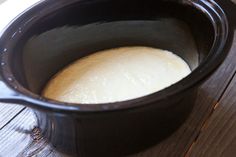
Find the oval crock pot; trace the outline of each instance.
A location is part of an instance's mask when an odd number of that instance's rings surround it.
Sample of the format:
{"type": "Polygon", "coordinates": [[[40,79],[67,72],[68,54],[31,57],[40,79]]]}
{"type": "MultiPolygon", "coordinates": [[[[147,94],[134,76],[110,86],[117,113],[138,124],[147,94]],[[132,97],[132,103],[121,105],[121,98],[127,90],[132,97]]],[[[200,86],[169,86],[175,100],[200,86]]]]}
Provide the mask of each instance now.
{"type": "Polygon", "coordinates": [[[230,27],[224,12],[214,1],[200,0],[148,0],[144,1],[138,0],[122,0],[118,1],[108,0],[53,0],[49,1],[41,1],[21,14],[7,26],[1,35],[0,40],[1,79],[0,84],[1,88],[0,95],[1,102],[22,104],[33,109],[37,117],[39,126],[50,143],[58,150],[74,156],[88,157],[101,156],[124,156],[141,150],[159,142],[169,135],[181,125],[193,107],[196,96],[196,90],[200,84],[210,76],[225,58],[231,44],[230,27]],[[39,95],[48,80],[59,70],[71,62],[96,51],[113,47],[134,45],[149,46],[170,50],[182,57],[190,66],[193,71],[190,75],[177,83],[161,91],[139,98],[127,101],[103,104],[66,104],[44,98],[39,95]]]}

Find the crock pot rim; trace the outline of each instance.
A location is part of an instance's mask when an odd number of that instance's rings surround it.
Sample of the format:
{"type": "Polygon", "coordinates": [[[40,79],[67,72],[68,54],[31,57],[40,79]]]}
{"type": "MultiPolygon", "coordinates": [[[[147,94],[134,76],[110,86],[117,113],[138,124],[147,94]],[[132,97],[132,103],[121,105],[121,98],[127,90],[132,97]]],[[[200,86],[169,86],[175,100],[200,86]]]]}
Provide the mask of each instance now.
{"type": "MultiPolygon", "coordinates": [[[[220,64],[226,56],[228,54],[224,50],[227,46],[226,42],[229,40],[228,35],[229,30],[228,21],[224,12],[216,2],[212,1],[203,0],[193,1],[186,0],[182,1],[187,5],[191,5],[206,15],[207,15],[212,24],[214,28],[215,34],[215,39],[207,59],[200,64],[190,75],[173,85],[165,89],[146,96],[140,97],[135,99],[124,101],[111,103],[93,104],[83,104],[63,103],[56,101],[44,98],[29,91],[23,87],[16,81],[13,82],[7,79],[9,75],[14,76],[9,66],[1,66],[2,77],[7,86],[11,89],[17,93],[15,97],[12,101],[16,101],[28,106],[34,108],[45,110],[49,110],[81,112],[114,111],[124,109],[129,109],[137,107],[142,107],[143,105],[147,105],[154,101],[159,102],[168,99],[181,93],[191,88],[195,85],[200,83],[212,73],[220,64]],[[17,86],[17,89],[13,88],[17,86]]],[[[0,38],[6,34],[4,32],[11,30],[12,25],[16,24],[16,22],[24,18],[24,13],[30,10],[38,10],[40,5],[44,3],[50,3],[42,0],[31,7],[18,16],[11,24],[7,26],[0,38]]]]}

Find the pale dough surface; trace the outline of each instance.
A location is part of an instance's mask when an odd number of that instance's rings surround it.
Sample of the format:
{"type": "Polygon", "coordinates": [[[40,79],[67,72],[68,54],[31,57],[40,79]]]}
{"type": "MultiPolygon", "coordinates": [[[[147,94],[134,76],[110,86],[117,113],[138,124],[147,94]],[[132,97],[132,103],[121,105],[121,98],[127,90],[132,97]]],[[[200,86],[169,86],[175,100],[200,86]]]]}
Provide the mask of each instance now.
{"type": "Polygon", "coordinates": [[[168,51],[149,47],[121,47],[112,49],[101,51],[78,60],[67,67],[54,76],[54,77],[47,85],[43,93],[45,97],[63,102],[88,104],[91,103],[101,103],[122,101],[144,96],[156,92],[169,86],[177,82],[188,75],[191,71],[189,67],[185,61],[176,55],[168,51]]]}

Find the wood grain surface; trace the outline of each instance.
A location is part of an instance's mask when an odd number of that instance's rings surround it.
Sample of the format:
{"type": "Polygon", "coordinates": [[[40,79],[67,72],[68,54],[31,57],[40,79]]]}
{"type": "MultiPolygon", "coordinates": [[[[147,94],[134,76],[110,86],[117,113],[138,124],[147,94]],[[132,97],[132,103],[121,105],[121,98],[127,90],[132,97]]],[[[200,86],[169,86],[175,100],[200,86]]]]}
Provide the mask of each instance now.
{"type": "Polygon", "coordinates": [[[216,109],[209,120],[207,122],[195,144],[192,149],[190,153],[190,157],[232,157],[236,156],[236,77],[234,77],[232,81],[228,87],[225,93],[221,99],[218,103],[216,109]]]}
{"type": "Polygon", "coordinates": [[[37,127],[37,121],[35,116],[31,109],[26,109],[25,107],[20,113],[3,128],[0,131],[0,157],[30,157],[34,156],[47,157],[53,156],[58,157],[62,156],[65,157],[67,156],[60,154],[53,150],[53,149],[49,143],[42,137],[40,131],[37,127]]]}
{"type": "Polygon", "coordinates": [[[25,108],[23,107],[18,105],[10,104],[1,104],[0,107],[0,130],[12,120],[25,108]]]}

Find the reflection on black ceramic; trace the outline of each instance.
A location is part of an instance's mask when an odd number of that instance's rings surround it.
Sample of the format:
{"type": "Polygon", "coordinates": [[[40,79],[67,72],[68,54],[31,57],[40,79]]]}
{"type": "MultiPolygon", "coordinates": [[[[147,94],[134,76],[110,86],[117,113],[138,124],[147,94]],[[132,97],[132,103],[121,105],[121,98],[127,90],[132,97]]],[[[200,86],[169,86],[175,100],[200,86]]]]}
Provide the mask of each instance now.
{"type": "Polygon", "coordinates": [[[228,36],[228,24],[224,13],[214,2],[202,1],[196,1],[150,0],[145,1],[137,0],[122,1],[102,0],[79,1],[75,0],[53,0],[40,3],[18,18],[4,33],[0,38],[1,64],[1,74],[3,82],[1,82],[1,101],[19,103],[35,109],[39,124],[46,138],[60,151],[77,156],[87,157],[102,156],[121,156],[139,151],[159,142],[170,134],[180,126],[186,118],[194,104],[197,88],[219,65],[224,59],[231,44],[231,36],[228,36]],[[162,91],[137,99],[116,103],[94,105],[72,104],[66,104],[57,102],[40,97],[41,90],[53,74],[69,63],[79,58],[102,49],[129,45],[152,46],[173,51],[186,60],[194,71],[186,78],[174,85],[162,91]]]}

